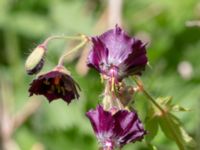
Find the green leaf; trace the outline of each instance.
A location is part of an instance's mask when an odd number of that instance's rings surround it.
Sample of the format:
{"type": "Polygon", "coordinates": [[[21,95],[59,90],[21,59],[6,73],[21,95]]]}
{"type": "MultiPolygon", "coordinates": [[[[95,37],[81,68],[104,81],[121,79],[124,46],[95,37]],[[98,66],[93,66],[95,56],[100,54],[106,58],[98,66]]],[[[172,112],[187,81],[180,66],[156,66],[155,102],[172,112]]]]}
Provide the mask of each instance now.
{"type": "Polygon", "coordinates": [[[194,139],[190,136],[188,134],[185,129],[181,126],[179,124],[179,129],[185,144],[189,147],[196,147],[196,143],[194,139]]]}
{"type": "Polygon", "coordinates": [[[157,102],[161,105],[163,109],[168,111],[169,112],[173,111],[176,112],[183,112],[190,111],[190,109],[188,109],[176,104],[172,104],[172,97],[170,96],[166,97],[161,97],[157,98],[157,102]]]}
{"type": "Polygon", "coordinates": [[[148,132],[148,133],[145,137],[145,138],[147,142],[151,142],[154,138],[156,135],[158,131],[158,126],[159,128],[158,123],[158,117],[154,116],[156,117],[154,117],[147,119],[147,120],[145,124],[145,128],[148,132]]]}
{"type": "Polygon", "coordinates": [[[185,108],[179,105],[175,105],[172,107],[172,111],[179,112],[183,112],[190,111],[190,109],[185,108]]]}
{"type": "Polygon", "coordinates": [[[165,116],[163,116],[159,117],[158,121],[159,119],[159,124],[161,128],[161,129],[164,133],[166,137],[172,140],[174,140],[174,135],[172,133],[171,129],[169,128],[168,121],[167,121],[165,116]]]}
{"type": "Polygon", "coordinates": [[[148,150],[157,150],[157,147],[154,145],[150,143],[148,143],[147,146],[148,146],[148,150]]]}
{"type": "Polygon", "coordinates": [[[194,148],[196,144],[192,137],[186,132],[180,123],[180,122],[177,117],[169,113],[164,114],[166,115],[160,116],[159,120],[159,124],[160,124],[162,130],[167,137],[172,140],[175,140],[180,150],[185,150],[187,146],[188,147],[194,148]]]}
{"type": "Polygon", "coordinates": [[[158,100],[160,104],[170,106],[172,102],[172,96],[169,96],[165,97],[160,97],[156,99],[158,100]]]}
{"type": "MultiPolygon", "coordinates": [[[[187,133],[182,126],[181,121],[177,117],[170,113],[173,111],[186,111],[188,110],[178,105],[172,104],[172,97],[160,97],[156,99],[157,103],[163,110],[163,111],[154,106],[153,108],[154,112],[152,114],[152,109],[150,112],[149,110],[149,115],[154,116],[154,119],[156,115],[157,116],[157,120],[155,121],[150,120],[146,123],[149,130],[154,131],[156,134],[155,130],[156,131],[158,127],[155,124],[156,121],[157,121],[166,137],[176,142],[176,143],[180,150],[184,150],[188,147],[195,147],[195,142],[187,133]]],[[[147,142],[152,140],[152,137],[154,137],[154,135],[152,136],[151,134],[151,136],[146,138],[147,142]]]]}

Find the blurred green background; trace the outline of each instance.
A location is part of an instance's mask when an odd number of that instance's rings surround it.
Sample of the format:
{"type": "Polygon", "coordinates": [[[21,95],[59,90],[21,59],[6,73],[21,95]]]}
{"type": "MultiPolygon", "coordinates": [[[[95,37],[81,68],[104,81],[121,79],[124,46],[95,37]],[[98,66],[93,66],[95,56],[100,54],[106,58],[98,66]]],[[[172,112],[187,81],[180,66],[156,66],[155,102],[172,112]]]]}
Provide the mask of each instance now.
{"type": "MultiPolygon", "coordinates": [[[[0,0],[0,118],[1,131],[0,132],[0,146],[3,144],[7,146],[9,150],[95,150],[98,146],[89,121],[85,116],[85,112],[94,107],[100,102],[103,86],[100,82],[99,76],[97,72],[90,70],[86,75],[87,69],[76,65],[83,53],[78,53],[66,63],[66,67],[71,71],[73,76],[79,83],[82,90],[80,99],[75,101],[68,105],[63,101],[55,101],[50,104],[44,97],[37,97],[29,98],[28,90],[29,84],[34,77],[27,75],[24,69],[24,63],[30,51],[46,38],[52,35],[75,35],[78,33],[83,33],[87,35],[93,35],[104,32],[112,23],[108,22],[109,9],[112,7],[108,0],[0,0]],[[2,135],[8,135],[5,139],[2,135]]],[[[200,63],[200,2],[196,0],[124,0],[121,5],[122,9],[121,13],[121,22],[124,29],[132,35],[135,35],[148,43],[148,56],[151,67],[147,68],[142,77],[146,87],[155,97],[173,95],[174,102],[191,109],[190,112],[176,114],[182,121],[186,130],[197,140],[197,145],[196,150],[200,149],[200,121],[200,71],[199,67],[200,63]]],[[[70,43],[65,41],[57,41],[50,43],[45,66],[44,71],[51,69],[55,66],[60,55],[64,49],[70,47],[70,43]]],[[[175,144],[164,136],[160,131],[153,141],[153,144],[157,146],[159,150],[174,150],[178,149],[175,144]]],[[[137,94],[135,97],[135,106],[143,121],[145,117],[147,102],[143,95],[137,94]]],[[[148,149],[144,141],[124,146],[124,150],[144,150],[148,149]]]]}

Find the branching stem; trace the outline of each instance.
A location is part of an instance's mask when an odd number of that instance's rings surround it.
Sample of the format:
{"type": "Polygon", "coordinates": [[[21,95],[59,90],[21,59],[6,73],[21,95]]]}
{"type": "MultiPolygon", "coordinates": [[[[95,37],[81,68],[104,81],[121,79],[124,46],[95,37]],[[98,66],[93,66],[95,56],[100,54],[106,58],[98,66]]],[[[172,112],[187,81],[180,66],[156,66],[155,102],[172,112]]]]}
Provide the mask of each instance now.
{"type": "Polygon", "coordinates": [[[58,35],[54,35],[56,36],[51,36],[46,39],[41,45],[45,46],[46,47],[50,41],[54,40],[55,39],[68,39],[75,40],[79,40],[83,39],[83,36],[82,35],[76,36],[72,36],[58,35]]]}
{"type": "Polygon", "coordinates": [[[171,131],[172,135],[173,135],[180,150],[185,150],[184,146],[181,142],[178,135],[176,133],[176,129],[174,129],[174,128],[171,122],[172,122],[172,121],[168,114],[156,101],[145,89],[143,85],[141,80],[139,80],[136,76],[134,79],[136,83],[140,89],[148,99],[149,100],[159,109],[162,114],[163,115],[165,116],[167,124],[168,124],[168,127],[171,131]]]}
{"type": "Polygon", "coordinates": [[[84,35],[81,36],[82,42],[72,49],[61,56],[59,60],[58,65],[59,66],[64,64],[65,57],[66,57],[71,54],[75,52],[85,45],[89,40],[89,38],[84,35]]]}
{"type": "Polygon", "coordinates": [[[157,108],[158,108],[164,115],[165,111],[156,101],[145,89],[141,81],[142,80],[139,80],[136,76],[134,79],[136,83],[140,89],[144,94],[157,108]]]}

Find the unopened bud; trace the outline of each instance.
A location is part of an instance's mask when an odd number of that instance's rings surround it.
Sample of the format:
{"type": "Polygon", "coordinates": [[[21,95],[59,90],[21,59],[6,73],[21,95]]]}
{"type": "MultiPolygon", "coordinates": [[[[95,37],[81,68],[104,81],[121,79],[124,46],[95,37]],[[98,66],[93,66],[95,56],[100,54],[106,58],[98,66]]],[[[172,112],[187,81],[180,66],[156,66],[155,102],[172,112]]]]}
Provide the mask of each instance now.
{"type": "Polygon", "coordinates": [[[40,45],[36,47],[33,51],[28,57],[25,63],[25,67],[26,71],[29,75],[37,74],[42,68],[44,64],[44,59],[45,51],[46,51],[44,46],[42,45],[40,45]]]}

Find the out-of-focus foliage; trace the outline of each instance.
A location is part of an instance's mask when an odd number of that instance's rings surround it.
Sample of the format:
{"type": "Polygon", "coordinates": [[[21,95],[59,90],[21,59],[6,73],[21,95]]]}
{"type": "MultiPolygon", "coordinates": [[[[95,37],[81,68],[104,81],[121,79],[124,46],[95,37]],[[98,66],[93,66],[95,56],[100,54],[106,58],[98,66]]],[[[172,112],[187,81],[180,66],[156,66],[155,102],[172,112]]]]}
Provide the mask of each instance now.
{"type": "MultiPolygon", "coordinates": [[[[124,0],[122,15],[123,24],[125,28],[130,34],[135,35],[148,42],[148,56],[151,67],[147,68],[142,79],[146,87],[155,97],[173,95],[173,102],[190,109],[190,111],[185,113],[176,113],[191,136],[195,137],[197,144],[196,150],[200,149],[199,140],[200,142],[200,121],[199,117],[200,113],[199,109],[200,105],[200,71],[199,67],[200,61],[200,27],[189,27],[185,25],[187,21],[200,19],[200,2],[196,0],[124,0]],[[185,76],[184,71],[190,70],[189,75],[185,76]],[[186,67],[181,67],[185,62],[186,67]]],[[[27,76],[24,70],[24,62],[30,50],[51,34],[62,34],[73,35],[79,33],[94,35],[94,30],[96,23],[106,8],[107,4],[107,0],[0,0],[0,77],[2,98],[9,102],[11,111],[14,114],[21,110],[28,100],[28,85],[34,77],[27,76]]],[[[80,99],[68,105],[62,101],[55,101],[50,104],[43,96],[42,106],[21,126],[14,133],[13,138],[21,150],[63,150],[67,149],[74,150],[92,150],[97,149],[97,143],[90,124],[85,116],[85,112],[96,105],[101,100],[102,87],[99,76],[95,71],[90,70],[86,76],[79,76],[74,69],[75,61],[66,65],[74,77],[80,84],[82,90],[80,99]]],[[[166,138],[157,124],[158,120],[150,120],[155,123],[155,136],[151,143],[161,150],[176,150],[177,148],[174,142],[166,138]]],[[[49,52],[47,58],[45,70],[53,68],[56,64],[59,56],[64,48],[64,43],[55,42],[49,46],[49,52]]],[[[141,93],[134,96],[135,102],[135,106],[142,120],[145,121],[146,113],[149,104],[141,93]]],[[[124,147],[124,150],[136,149],[141,150],[149,149],[145,142],[130,144],[124,147]]],[[[29,100],[37,100],[38,96],[34,98],[29,100]]]]}

